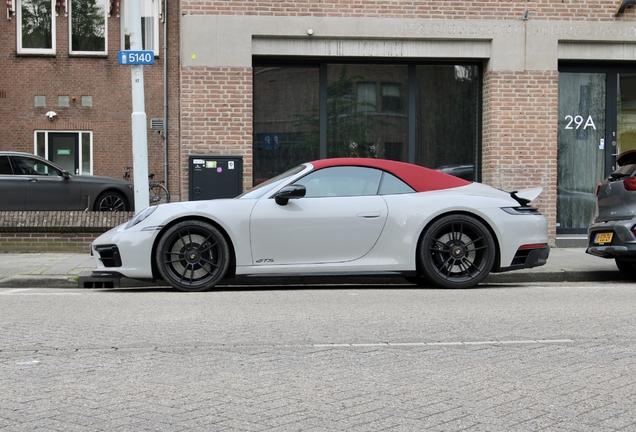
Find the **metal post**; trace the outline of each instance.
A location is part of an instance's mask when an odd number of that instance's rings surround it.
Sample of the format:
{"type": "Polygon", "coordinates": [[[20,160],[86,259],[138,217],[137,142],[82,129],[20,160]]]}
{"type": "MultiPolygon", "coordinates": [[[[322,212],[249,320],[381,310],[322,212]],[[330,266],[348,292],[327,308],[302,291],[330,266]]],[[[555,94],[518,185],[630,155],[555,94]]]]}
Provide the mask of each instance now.
{"type": "MultiPolygon", "coordinates": [[[[137,214],[149,206],[148,160],[146,117],[144,98],[144,84],[143,65],[131,65],[132,89],[132,105],[133,111],[131,116],[132,122],[132,141],[135,202],[135,211],[137,214]]],[[[131,0],[128,5],[129,9],[130,28],[131,32],[130,37],[130,49],[133,51],[143,50],[141,30],[141,11],[140,0],[131,0]]]]}

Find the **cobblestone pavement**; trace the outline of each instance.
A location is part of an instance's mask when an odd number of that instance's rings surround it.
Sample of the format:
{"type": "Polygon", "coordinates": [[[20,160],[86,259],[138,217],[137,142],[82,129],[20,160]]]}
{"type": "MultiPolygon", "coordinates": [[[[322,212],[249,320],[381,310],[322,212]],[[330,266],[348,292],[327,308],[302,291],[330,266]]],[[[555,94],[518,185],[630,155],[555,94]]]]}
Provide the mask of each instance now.
{"type": "Polygon", "coordinates": [[[248,289],[203,293],[179,293],[163,289],[103,291],[60,289],[0,289],[0,314],[3,325],[0,351],[0,431],[49,430],[55,431],[114,430],[216,430],[405,431],[428,430],[530,431],[534,430],[605,431],[636,430],[636,292],[631,284],[613,284],[492,285],[475,290],[359,289],[248,289]]]}

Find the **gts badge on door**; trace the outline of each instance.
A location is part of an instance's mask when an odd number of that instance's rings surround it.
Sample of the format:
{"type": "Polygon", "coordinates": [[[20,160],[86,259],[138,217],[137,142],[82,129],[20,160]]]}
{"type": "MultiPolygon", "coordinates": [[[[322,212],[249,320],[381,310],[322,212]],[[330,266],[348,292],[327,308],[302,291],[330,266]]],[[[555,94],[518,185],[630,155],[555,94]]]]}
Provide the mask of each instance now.
{"type": "Polygon", "coordinates": [[[264,259],[260,259],[256,260],[256,262],[257,264],[272,263],[274,262],[274,259],[266,258],[264,259]]]}

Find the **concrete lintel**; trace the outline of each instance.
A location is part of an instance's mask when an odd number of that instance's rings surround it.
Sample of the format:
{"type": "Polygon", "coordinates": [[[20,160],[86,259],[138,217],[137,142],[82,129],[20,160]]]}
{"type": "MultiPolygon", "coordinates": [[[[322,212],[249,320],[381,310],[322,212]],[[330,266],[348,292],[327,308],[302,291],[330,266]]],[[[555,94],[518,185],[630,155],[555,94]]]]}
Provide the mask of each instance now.
{"type": "Polygon", "coordinates": [[[459,41],[437,40],[396,40],[337,38],[277,38],[255,37],[252,41],[252,55],[302,56],[345,57],[441,58],[448,59],[486,59],[490,57],[490,41],[459,41]]]}
{"type": "Polygon", "coordinates": [[[632,61],[636,60],[636,42],[632,43],[610,43],[588,42],[560,42],[558,45],[558,58],[561,60],[594,60],[617,61],[632,61]]]}
{"type": "Polygon", "coordinates": [[[517,17],[507,20],[430,20],[383,18],[286,17],[260,16],[186,15],[182,17],[182,67],[251,67],[253,55],[378,57],[483,59],[488,61],[489,70],[557,70],[559,59],[601,59],[636,60],[632,44],[636,44],[636,23],[614,22],[545,21],[533,20],[531,10],[527,21],[517,17]]]}

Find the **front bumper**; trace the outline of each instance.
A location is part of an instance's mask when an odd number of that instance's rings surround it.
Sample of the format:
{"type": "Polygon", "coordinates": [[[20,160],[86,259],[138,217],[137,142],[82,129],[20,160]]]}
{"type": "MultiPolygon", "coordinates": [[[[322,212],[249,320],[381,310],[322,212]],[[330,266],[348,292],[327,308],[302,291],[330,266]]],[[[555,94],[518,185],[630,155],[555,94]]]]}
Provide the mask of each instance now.
{"type": "Polygon", "coordinates": [[[135,228],[126,229],[124,224],[101,235],[92,243],[91,248],[98,272],[116,272],[125,277],[139,279],[153,279],[152,264],[152,253],[154,241],[158,233],[159,226],[154,229],[139,229],[135,228]]]}
{"type": "Polygon", "coordinates": [[[636,223],[633,218],[628,220],[612,221],[596,223],[591,226],[588,230],[588,246],[585,253],[604,258],[613,259],[617,258],[629,260],[633,259],[636,260],[636,239],[632,233],[631,229],[636,223]],[[599,244],[595,243],[596,235],[600,233],[612,233],[612,242],[599,244]]]}

